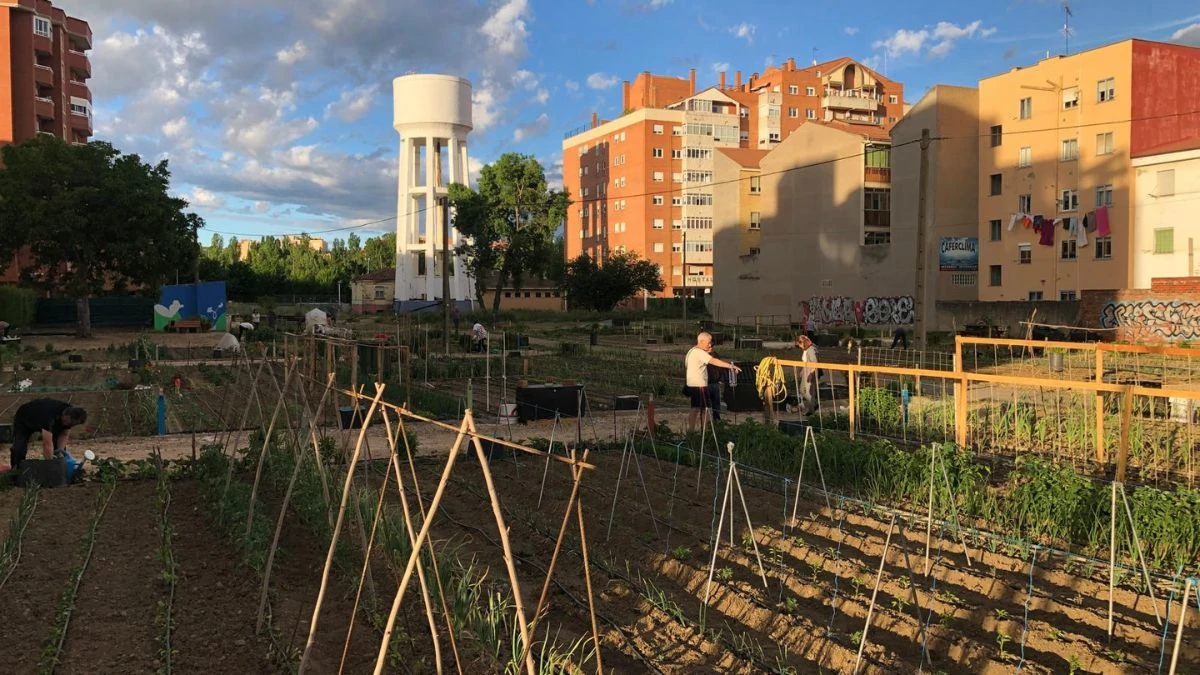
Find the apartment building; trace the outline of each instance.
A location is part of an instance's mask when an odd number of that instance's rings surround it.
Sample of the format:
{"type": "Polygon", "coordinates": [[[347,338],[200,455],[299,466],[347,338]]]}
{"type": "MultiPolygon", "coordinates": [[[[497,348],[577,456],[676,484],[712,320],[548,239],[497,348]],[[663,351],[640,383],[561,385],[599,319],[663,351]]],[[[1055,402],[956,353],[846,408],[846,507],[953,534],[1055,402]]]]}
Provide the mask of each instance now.
{"type": "Polygon", "coordinates": [[[602,258],[615,249],[635,251],[662,269],[666,296],[710,294],[713,286],[713,229],[717,152],[732,149],[772,150],[806,122],[827,122],[884,136],[903,112],[903,87],[846,58],[804,68],[797,68],[794,59],[744,80],[739,70],[731,84],[722,72],[716,85],[697,92],[694,69],[687,79],[643,73],[623,86],[623,116],[606,122],[594,116],[590,126],[567,133],[564,143],[564,181],[574,201],[565,228],[568,258],[584,253],[602,258]]]}
{"type": "Polygon", "coordinates": [[[759,290],[755,282],[759,279],[759,261],[762,251],[761,229],[763,206],[762,172],[761,162],[769,153],[765,150],[741,148],[723,148],[716,153],[714,165],[715,184],[713,189],[714,211],[713,239],[714,243],[714,271],[713,312],[721,320],[736,319],[743,306],[743,294],[753,294],[759,290]]]}
{"type": "MultiPolygon", "coordinates": [[[[87,83],[91,76],[91,66],[86,52],[92,48],[92,32],[86,21],[70,16],[46,0],[9,0],[0,4],[0,79],[0,145],[25,142],[40,133],[56,136],[70,142],[86,143],[92,135],[92,96],[87,83]]],[[[23,268],[31,264],[28,253],[22,250],[0,274],[0,283],[17,283],[23,268]]]]}
{"type": "Polygon", "coordinates": [[[1188,139],[1134,152],[1134,200],[1133,277],[1131,288],[1150,289],[1155,278],[1200,276],[1200,267],[1196,260],[1196,246],[1200,241],[1200,221],[1196,217],[1196,199],[1200,192],[1200,134],[1188,139]]]}
{"type": "MultiPolygon", "coordinates": [[[[1148,149],[1200,137],[1200,48],[1132,39],[1066,56],[1049,57],[1030,67],[1018,68],[980,81],[977,137],[979,146],[978,211],[980,270],[979,300],[1076,300],[1084,290],[1134,287],[1134,256],[1141,233],[1135,228],[1136,168],[1132,160],[1148,149]]],[[[1169,228],[1169,222],[1147,227],[1169,228]]]]}

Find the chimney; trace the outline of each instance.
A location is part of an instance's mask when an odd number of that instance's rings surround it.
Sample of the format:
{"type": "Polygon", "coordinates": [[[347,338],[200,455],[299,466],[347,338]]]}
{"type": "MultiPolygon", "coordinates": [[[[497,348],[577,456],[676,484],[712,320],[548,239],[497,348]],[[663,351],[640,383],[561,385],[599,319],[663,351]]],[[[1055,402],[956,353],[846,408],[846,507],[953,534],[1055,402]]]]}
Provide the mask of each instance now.
{"type": "Polygon", "coordinates": [[[735,88],[741,89],[743,83],[742,80],[742,72],[739,70],[735,72],[735,88]]]}
{"type": "Polygon", "coordinates": [[[623,102],[622,111],[631,109],[630,100],[630,82],[626,79],[623,83],[623,102]]]}
{"type": "Polygon", "coordinates": [[[721,71],[719,75],[719,89],[723,92],[726,88],[726,75],[725,71],[721,71]]]}
{"type": "Polygon", "coordinates": [[[786,70],[789,72],[796,70],[795,63],[795,59],[790,57],[786,60],[786,70]]]}
{"type": "Polygon", "coordinates": [[[696,72],[694,68],[690,68],[689,73],[690,91],[689,95],[694,95],[696,92],[696,72]]]}
{"type": "Polygon", "coordinates": [[[596,128],[599,124],[598,113],[593,111],[591,118],[591,128],[596,128]]]}

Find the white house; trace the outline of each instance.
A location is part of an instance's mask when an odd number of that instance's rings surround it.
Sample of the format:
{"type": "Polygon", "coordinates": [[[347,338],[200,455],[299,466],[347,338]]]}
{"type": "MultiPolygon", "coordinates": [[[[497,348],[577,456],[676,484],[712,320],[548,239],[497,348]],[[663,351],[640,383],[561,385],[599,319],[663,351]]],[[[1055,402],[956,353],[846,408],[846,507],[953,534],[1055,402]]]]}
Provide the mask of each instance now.
{"type": "Polygon", "coordinates": [[[1200,276],[1200,266],[1194,258],[1194,247],[1200,244],[1200,219],[1197,215],[1197,199],[1200,195],[1200,137],[1148,149],[1132,159],[1135,170],[1134,199],[1134,243],[1132,260],[1134,288],[1145,289],[1151,288],[1151,278],[1200,276]]]}

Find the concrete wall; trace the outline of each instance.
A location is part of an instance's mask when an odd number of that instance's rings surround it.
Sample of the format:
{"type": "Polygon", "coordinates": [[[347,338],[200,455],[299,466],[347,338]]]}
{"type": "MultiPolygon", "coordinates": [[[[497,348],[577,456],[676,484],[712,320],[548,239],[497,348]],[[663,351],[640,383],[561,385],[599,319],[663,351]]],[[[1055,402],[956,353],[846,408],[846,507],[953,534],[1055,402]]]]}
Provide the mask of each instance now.
{"type": "Polygon", "coordinates": [[[1080,305],[1080,321],[1084,326],[1116,330],[1106,333],[1121,342],[1160,344],[1192,342],[1200,340],[1200,277],[1153,279],[1150,289],[1133,289],[1084,292],[1080,305]]]}
{"type": "Polygon", "coordinates": [[[1187,277],[1197,274],[1198,270],[1189,251],[1193,249],[1193,242],[1200,241],[1200,223],[1195,216],[1195,195],[1200,193],[1200,150],[1174,152],[1135,159],[1135,233],[1133,257],[1134,274],[1133,288],[1150,289],[1152,277],[1187,277]],[[1159,229],[1172,231],[1173,253],[1156,253],[1155,240],[1159,229]],[[1170,172],[1173,188],[1169,194],[1159,180],[1162,172],[1170,172]]]}
{"type": "Polygon", "coordinates": [[[714,163],[713,208],[714,284],[711,296],[712,310],[717,321],[736,320],[745,305],[760,291],[758,282],[761,254],[751,255],[751,249],[761,249],[761,230],[750,230],[751,214],[758,213],[761,219],[761,188],[758,194],[750,193],[750,176],[760,176],[761,169],[745,167],[723,152],[717,152],[714,163]]]}
{"type": "Polygon", "coordinates": [[[938,85],[923,97],[892,130],[892,226],[903,231],[917,232],[921,130],[929,129],[931,136],[947,139],[931,143],[928,153],[928,170],[926,226],[926,301],[972,301],[978,298],[978,271],[942,272],[938,264],[941,239],[945,237],[978,237],[976,218],[978,203],[975,180],[978,174],[978,148],[973,138],[977,127],[978,89],[938,85]]]}
{"type": "Polygon", "coordinates": [[[1130,162],[1132,86],[1132,41],[1127,41],[1066,56],[1057,56],[980,81],[978,139],[980,166],[978,181],[979,208],[978,213],[981,264],[979,296],[981,300],[1028,300],[1030,292],[1042,292],[1044,300],[1057,301],[1063,294],[1128,285],[1130,273],[1130,240],[1133,209],[1131,191],[1133,174],[1130,162]],[[1019,211],[1019,194],[1031,195],[1031,213],[1049,218],[1082,217],[1097,206],[1096,189],[1103,185],[1112,185],[1112,206],[1108,208],[1112,245],[1110,258],[1096,259],[1094,241],[1078,250],[1075,260],[1062,260],[1060,245],[1067,232],[1057,228],[1053,246],[1040,246],[1033,228],[1006,229],[1013,213],[1019,211]],[[1114,98],[1101,102],[1097,96],[1097,82],[1109,78],[1114,80],[1114,98]],[[1063,190],[1076,189],[1079,208],[1066,211],[1059,202],[1063,190]],[[1062,140],[1077,139],[1078,160],[1061,159],[1062,140]],[[1098,134],[1112,133],[1112,153],[1098,154],[1098,134]],[[1019,244],[1031,244],[1032,260],[1026,264],[1019,263],[1019,244]],[[1078,106],[1064,108],[1064,91],[1078,90],[1078,106]],[[1032,115],[1020,120],[1021,100],[1028,98],[1032,103],[1032,115]],[[1001,175],[1001,194],[991,195],[991,175],[1001,175]],[[992,241],[990,221],[1002,222],[1001,239],[992,241]],[[1030,148],[1031,164],[1018,166],[1022,148],[1030,148]],[[992,146],[991,127],[1002,127],[1000,145],[992,146]],[[998,266],[1002,283],[992,285],[990,266],[998,266]]]}
{"type": "Polygon", "coordinates": [[[1020,322],[1029,321],[1033,311],[1037,308],[1036,323],[1063,326],[1077,326],[1080,302],[976,301],[947,301],[936,303],[936,310],[930,314],[930,331],[954,331],[966,325],[985,321],[992,325],[1006,328],[1008,337],[1023,338],[1027,327],[1020,322]]]}

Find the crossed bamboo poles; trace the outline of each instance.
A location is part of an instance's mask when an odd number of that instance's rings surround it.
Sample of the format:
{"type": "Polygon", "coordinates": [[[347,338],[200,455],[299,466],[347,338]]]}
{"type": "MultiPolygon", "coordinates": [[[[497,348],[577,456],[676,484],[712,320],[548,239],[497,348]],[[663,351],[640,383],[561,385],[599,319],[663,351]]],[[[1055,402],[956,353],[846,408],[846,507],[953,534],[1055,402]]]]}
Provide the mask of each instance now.
{"type": "MultiPolygon", "coordinates": [[[[246,393],[241,422],[236,428],[226,419],[227,430],[222,445],[225,453],[235,451],[256,407],[263,441],[256,461],[246,528],[249,532],[255,517],[255,504],[270,443],[282,421],[288,447],[296,456],[279,511],[263,574],[256,628],[260,633],[266,620],[271,575],[288,507],[303,463],[311,451],[321,483],[333,530],[298,672],[307,673],[333,565],[335,549],[345,523],[356,469],[365,450],[370,453],[367,431],[372,420],[381,419],[385,428],[390,462],[386,477],[379,488],[378,503],[369,535],[359,521],[364,560],[340,662],[344,669],[358,606],[365,586],[370,584],[370,566],[384,498],[391,486],[399,498],[411,549],[382,633],[374,673],[382,673],[398,615],[415,570],[433,645],[437,672],[443,672],[444,666],[436,614],[444,620],[457,673],[463,673],[450,612],[430,532],[465,441],[473,446],[486,486],[501,545],[522,645],[518,660],[529,675],[536,675],[532,641],[548,602],[549,589],[572,515],[577,521],[597,672],[603,673],[598,626],[590,573],[580,485],[585,471],[596,467],[587,462],[588,452],[557,455],[479,433],[469,408],[457,426],[433,420],[382,400],[387,385],[376,383],[374,396],[336,387],[334,372],[321,384],[299,372],[296,357],[285,361],[282,382],[273,365],[262,359],[256,368],[245,355],[238,363],[252,380],[246,393]],[[483,446],[483,441],[566,465],[571,472],[572,486],[553,553],[531,621],[525,607],[504,516],[483,446]],[[329,402],[346,397],[355,411],[368,402],[345,472],[339,504],[333,505],[318,430],[329,402]],[[457,433],[431,500],[427,505],[421,496],[413,455],[405,431],[406,418],[457,433]],[[416,498],[415,513],[405,489],[405,473],[401,467],[401,438],[416,498]],[[261,388],[272,384],[277,397],[268,421],[261,388]],[[434,579],[428,579],[419,560],[423,549],[431,558],[434,579]],[[322,393],[315,410],[308,404],[316,386],[322,393]],[[440,606],[432,599],[431,585],[436,585],[440,606]],[[299,420],[292,420],[293,405],[299,412],[299,420]]],[[[225,490],[231,482],[234,462],[229,462],[225,490]]]]}

